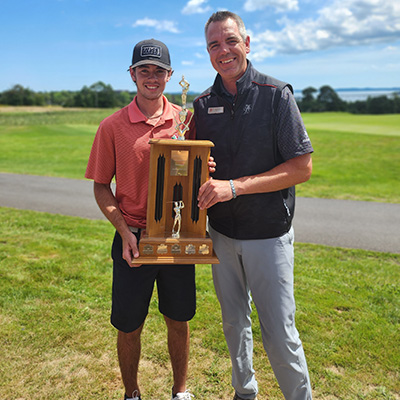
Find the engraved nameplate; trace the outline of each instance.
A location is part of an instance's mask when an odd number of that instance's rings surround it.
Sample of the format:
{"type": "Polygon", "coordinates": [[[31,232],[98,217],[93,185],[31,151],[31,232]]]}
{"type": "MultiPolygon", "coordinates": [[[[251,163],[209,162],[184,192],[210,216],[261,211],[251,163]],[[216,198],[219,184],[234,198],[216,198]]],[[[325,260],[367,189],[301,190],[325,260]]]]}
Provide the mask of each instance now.
{"type": "Polygon", "coordinates": [[[185,248],[185,253],[188,255],[192,255],[196,253],[196,249],[194,245],[192,244],[188,244],[185,248]]]}
{"type": "Polygon", "coordinates": [[[171,246],[171,253],[174,254],[181,254],[181,246],[177,244],[175,244],[171,246]]]}
{"type": "Polygon", "coordinates": [[[210,250],[208,245],[204,244],[199,246],[199,254],[203,255],[207,255],[210,254],[210,250]]]}
{"type": "Polygon", "coordinates": [[[168,249],[167,245],[163,244],[159,244],[157,250],[157,254],[167,254],[168,250],[168,249]]]}
{"type": "Polygon", "coordinates": [[[171,153],[171,160],[170,175],[173,176],[187,176],[188,174],[188,169],[189,151],[185,150],[172,150],[171,153]]]}
{"type": "Polygon", "coordinates": [[[143,248],[143,254],[146,255],[150,255],[154,253],[154,247],[152,245],[146,244],[143,248]]]}

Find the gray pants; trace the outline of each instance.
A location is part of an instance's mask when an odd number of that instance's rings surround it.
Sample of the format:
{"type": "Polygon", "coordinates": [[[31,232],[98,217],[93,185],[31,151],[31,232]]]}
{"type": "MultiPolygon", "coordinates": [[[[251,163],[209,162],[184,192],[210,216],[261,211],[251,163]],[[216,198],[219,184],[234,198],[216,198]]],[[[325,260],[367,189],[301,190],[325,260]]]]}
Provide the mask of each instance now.
{"type": "Polygon", "coordinates": [[[224,332],[231,358],[232,368],[232,384],[237,394],[244,399],[253,399],[259,391],[253,368],[253,341],[250,315],[252,298],[257,309],[261,328],[263,345],[284,396],[288,400],[308,400],[312,399],[310,382],[307,365],[303,349],[295,323],[295,303],[293,289],[294,239],[293,228],[286,234],[278,238],[258,240],[239,240],[231,239],[217,232],[210,227],[210,233],[220,264],[213,265],[213,276],[216,293],[221,306],[224,332]]]}

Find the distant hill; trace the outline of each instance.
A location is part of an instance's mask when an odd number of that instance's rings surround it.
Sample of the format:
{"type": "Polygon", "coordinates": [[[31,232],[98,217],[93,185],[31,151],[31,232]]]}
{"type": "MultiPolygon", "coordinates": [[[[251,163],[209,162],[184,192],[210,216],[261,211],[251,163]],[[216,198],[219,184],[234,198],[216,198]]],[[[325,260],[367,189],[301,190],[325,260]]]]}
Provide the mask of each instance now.
{"type": "Polygon", "coordinates": [[[375,91],[390,92],[396,92],[400,91],[400,87],[386,88],[373,88],[368,87],[364,88],[339,88],[335,89],[335,91],[340,92],[347,92],[352,91],[350,92],[365,91],[372,91],[377,92],[375,91]]]}

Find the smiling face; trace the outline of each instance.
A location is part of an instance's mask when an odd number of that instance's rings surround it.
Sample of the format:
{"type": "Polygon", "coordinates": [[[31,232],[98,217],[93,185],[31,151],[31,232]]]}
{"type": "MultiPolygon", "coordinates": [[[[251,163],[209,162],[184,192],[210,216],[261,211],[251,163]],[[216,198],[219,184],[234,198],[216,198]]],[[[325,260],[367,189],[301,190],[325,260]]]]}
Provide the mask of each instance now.
{"type": "Polygon", "coordinates": [[[162,95],[165,89],[166,84],[170,79],[172,72],[158,66],[150,64],[145,64],[130,70],[131,76],[133,80],[137,86],[137,94],[139,98],[141,97],[147,100],[155,100],[159,99],[162,95]]]}
{"type": "Polygon", "coordinates": [[[217,72],[221,75],[225,88],[232,93],[236,93],[236,81],[245,73],[247,66],[246,56],[250,51],[250,39],[247,35],[245,42],[241,36],[236,22],[233,19],[229,18],[225,20],[213,22],[209,25],[206,33],[207,47],[212,65],[217,72]]]}

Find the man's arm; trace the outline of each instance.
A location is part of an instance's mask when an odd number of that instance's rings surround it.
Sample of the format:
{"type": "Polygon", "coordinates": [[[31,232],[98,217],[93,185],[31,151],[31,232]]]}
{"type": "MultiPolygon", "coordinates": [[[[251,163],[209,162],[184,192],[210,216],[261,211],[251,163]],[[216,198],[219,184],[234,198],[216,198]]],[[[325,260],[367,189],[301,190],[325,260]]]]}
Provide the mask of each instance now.
{"type": "Polygon", "coordinates": [[[131,267],[136,267],[141,265],[139,264],[133,264],[134,258],[139,257],[139,252],[137,246],[137,240],[135,235],[130,230],[118,206],[118,204],[109,184],[101,184],[94,181],[94,192],[95,198],[100,209],[106,217],[116,229],[122,238],[123,244],[123,257],[131,267]]]}
{"type": "MultiPolygon", "coordinates": [[[[281,164],[266,172],[255,175],[242,177],[234,180],[233,182],[237,196],[247,194],[274,192],[291,187],[291,186],[305,182],[310,178],[312,170],[312,163],[311,154],[306,154],[291,159],[281,164]]],[[[233,194],[229,180],[218,180],[210,179],[201,186],[199,190],[198,202],[200,209],[205,209],[210,207],[219,202],[229,201],[233,198],[233,194]]]]}

